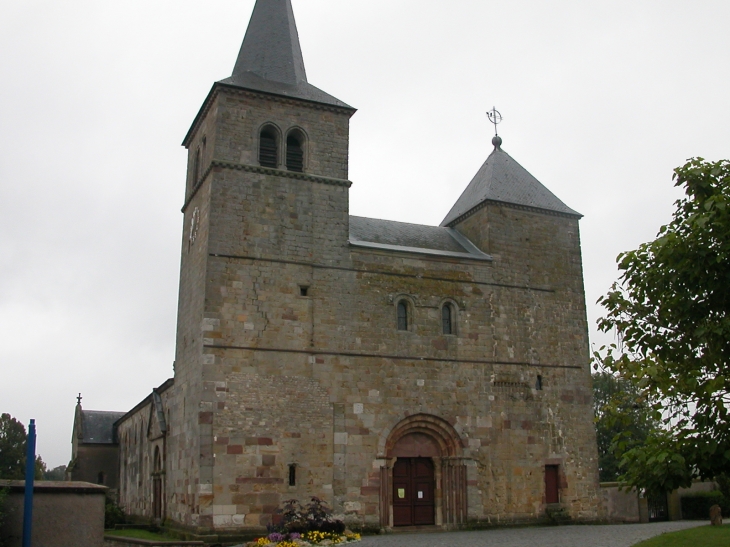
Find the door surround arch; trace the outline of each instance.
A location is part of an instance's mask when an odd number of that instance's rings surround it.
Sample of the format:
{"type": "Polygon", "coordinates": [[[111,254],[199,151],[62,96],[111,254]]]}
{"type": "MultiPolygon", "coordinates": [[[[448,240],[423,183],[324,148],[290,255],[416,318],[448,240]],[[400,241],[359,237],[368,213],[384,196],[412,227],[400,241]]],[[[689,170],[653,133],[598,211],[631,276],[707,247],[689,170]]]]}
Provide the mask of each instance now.
{"type": "Polygon", "coordinates": [[[444,419],[434,415],[420,413],[406,417],[380,436],[379,443],[380,460],[385,464],[381,466],[380,519],[382,528],[393,528],[393,467],[398,457],[405,458],[427,457],[433,459],[435,474],[435,524],[447,527],[456,527],[466,522],[467,510],[466,485],[466,467],[464,463],[463,452],[466,444],[455,428],[444,419]]]}

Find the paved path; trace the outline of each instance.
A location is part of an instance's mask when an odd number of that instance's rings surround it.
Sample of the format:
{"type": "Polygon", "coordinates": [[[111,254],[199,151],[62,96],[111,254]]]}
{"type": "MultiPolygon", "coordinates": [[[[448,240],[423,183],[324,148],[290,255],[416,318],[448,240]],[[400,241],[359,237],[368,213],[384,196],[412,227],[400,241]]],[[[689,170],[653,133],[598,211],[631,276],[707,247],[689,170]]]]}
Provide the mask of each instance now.
{"type": "Polygon", "coordinates": [[[629,547],[641,541],[664,533],[709,524],[703,521],[680,521],[644,524],[592,525],[499,529],[465,532],[450,532],[423,534],[392,534],[380,536],[368,536],[356,545],[360,547],[629,547]]]}

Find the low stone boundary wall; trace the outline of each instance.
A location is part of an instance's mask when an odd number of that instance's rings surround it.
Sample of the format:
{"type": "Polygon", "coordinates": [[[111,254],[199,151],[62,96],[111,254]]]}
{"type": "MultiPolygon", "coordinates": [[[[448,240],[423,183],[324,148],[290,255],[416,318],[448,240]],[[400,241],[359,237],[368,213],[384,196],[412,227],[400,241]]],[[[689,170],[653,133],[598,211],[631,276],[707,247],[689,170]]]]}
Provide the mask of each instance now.
{"type": "MultiPolygon", "coordinates": [[[[649,522],[649,511],[646,498],[640,497],[636,490],[619,490],[619,483],[613,482],[605,482],[600,484],[603,503],[607,518],[610,522],[627,523],[649,522]]],[[[683,518],[681,511],[681,497],[699,492],[705,492],[717,489],[717,484],[711,481],[704,482],[695,481],[690,488],[683,488],[672,492],[667,495],[668,520],[679,520],[683,518]]]]}
{"type": "MultiPolygon", "coordinates": [[[[104,508],[107,488],[89,483],[75,482],[36,481],[34,485],[34,494],[31,544],[35,546],[50,547],[102,547],[104,543],[104,508]]],[[[6,503],[7,516],[0,530],[0,536],[5,542],[6,547],[21,547],[22,537],[25,481],[16,481],[0,480],[0,488],[7,488],[11,491],[6,503]]]]}
{"type": "Polygon", "coordinates": [[[132,546],[163,547],[205,546],[204,542],[200,541],[157,541],[111,536],[104,536],[104,547],[125,547],[132,546]]]}
{"type": "Polygon", "coordinates": [[[647,501],[640,499],[635,490],[620,490],[618,483],[601,483],[601,491],[603,498],[603,502],[607,518],[610,522],[623,523],[631,523],[648,522],[648,514],[644,517],[641,505],[643,500],[645,506],[647,501]]]}

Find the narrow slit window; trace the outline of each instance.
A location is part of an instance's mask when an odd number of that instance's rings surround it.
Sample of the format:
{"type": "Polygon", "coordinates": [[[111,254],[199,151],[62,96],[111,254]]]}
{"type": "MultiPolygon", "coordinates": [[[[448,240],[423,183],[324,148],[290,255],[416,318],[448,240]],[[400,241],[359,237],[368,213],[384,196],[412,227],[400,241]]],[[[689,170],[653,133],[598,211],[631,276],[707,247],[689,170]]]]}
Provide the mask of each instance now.
{"type": "Polygon", "coordinates": [[[538,375],[536,380],[535,389],[539,391],[543,389],[543,379],[541,375],[538,375]]]}
{"type": "Polygon", "coordinates": [[[407,331],[409,323],[408,316],[408,307],[405,301],[400,301],[397,306],[397,329],[403,331],[407,331]]]}
{"type": "Polygon", "coordinates": [[[259,152],[259,162],[262,167],[278,168],[278,148],[276,134],[272,128],[266,128],[260,133],[259,152]]]}
{"type": "Polygon", "coordinates": [[[304,154],[301,139],[295,135],[289,135],[287,139],[287,150],[286,159],[287,169],[290,171],[299,172],[303,172],[304,160],[304,154]]]}
{"type": "Polygon", "coordinates": [[[443,334],[448,335],[453,334],[453,317],[452,308],[450,304],[445,304],[442,308],[442,330],[443,334]]]}
{"type": "Polygon", "coordinates": [[[289,467],[289,478],[288,482],[289,486],[296,486],[296,464],[289,464],[288,469],[289,467]]]}
{"type": "Polygon", "coordinates": [[[196,150],[194,161],[193,170],[193,178],[192,183],[194,187],[198,183],[200,167],[200,161],[201,157],[200,148],[196,150]]]}

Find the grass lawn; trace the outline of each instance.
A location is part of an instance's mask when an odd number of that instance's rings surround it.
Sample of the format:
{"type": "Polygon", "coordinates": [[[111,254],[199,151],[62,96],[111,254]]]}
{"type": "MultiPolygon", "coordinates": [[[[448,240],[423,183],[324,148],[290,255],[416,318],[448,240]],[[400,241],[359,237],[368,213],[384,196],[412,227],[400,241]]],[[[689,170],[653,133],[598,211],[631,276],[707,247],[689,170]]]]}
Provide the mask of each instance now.
{"type": "Polygon", "coordinates": [[[726,547],[730,546],[730,525],[716,526],[705,526],[664,534],[637,544],[633,547],[726,547]]]}
{"type": "Polygon", "coordinates": [[[127,537],[139,539],[162,541],[176,541],[175,539],[165,535],[151,532],[146,530],[134,529],[127,529],[123,530],[111,530],[105,531],[105,534],[120,537],[127,537]]]}

